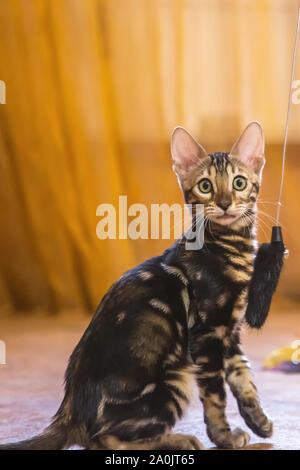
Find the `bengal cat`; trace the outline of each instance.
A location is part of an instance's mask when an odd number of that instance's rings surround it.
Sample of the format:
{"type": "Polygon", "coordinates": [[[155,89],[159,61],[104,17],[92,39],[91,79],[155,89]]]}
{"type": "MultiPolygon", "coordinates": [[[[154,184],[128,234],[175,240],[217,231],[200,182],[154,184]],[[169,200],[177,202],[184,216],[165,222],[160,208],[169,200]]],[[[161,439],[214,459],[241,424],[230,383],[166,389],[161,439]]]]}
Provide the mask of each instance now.
{"type": "Polygon", "coordinates": [[[252,122],[246,128],[230,152],[209,154],[180,126],[173,132],[171,148],[174,168],[184,195],[185,202],[193,205],[199,203],[204,204],[205,230],[203,247],[197,251],[186,250],[184,236],[162,254],[147,261],[127,272],[111,287],[102,300],[91,322],[70,358],[65,377],[65,397],[50,426],[41,435],[20,443],[4,444],[1,448],[30,449],[58,449],[77,444],[89,449],[203,449],[197,437],[170,433],[177,420],[182,417],[190,401],[193,385],[197,383],[208,435],[212,442],[223,448],[239,448],[248,445],[249,435],[241,429],[231,430],[225,415],[225,381],[229,384],[243,418],[253,432],[264,438],[272,435],[272,423],[263,412],[247,361],[240,347],[239,333],[246,307],[248,283],[251,277],[256,250],[255,218],[256,205],[264,162],[264,139],[261,127],[257,122],[252,122]]]}

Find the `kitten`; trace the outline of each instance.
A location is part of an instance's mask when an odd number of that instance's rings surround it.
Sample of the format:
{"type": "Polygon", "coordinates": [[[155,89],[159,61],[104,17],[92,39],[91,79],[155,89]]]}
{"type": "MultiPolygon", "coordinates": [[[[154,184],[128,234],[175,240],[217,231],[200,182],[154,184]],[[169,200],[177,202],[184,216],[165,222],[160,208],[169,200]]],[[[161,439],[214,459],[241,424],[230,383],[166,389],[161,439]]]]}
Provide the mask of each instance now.
{"type": "Polygon", "coordinates": [[[248,444],[250,435],[239,429],[231,430],[225,415],[225,381],[229,384],[243,418],[252,431],[262,437],[272,436],[272,425],[261,408],[248,363],[239,345],[239,333],[247,302],[247,291],[256,251],[255,220],[256,205],[264,162],[264,140],[261,126],[253,121],[246,128],[229,153],[216,153],[209,155],[181,126],[175,129],[172,139],[173,167],[177,175],[187,204],[203,204],[206,224],[204,248],[194,251],[186,250],[184,236],[162,254],[147,261],[127,272],[111,287],[102,300],[91,322],[70,358],[65,377],[65,397],[51,424],[42,435],[19,443],[3,445],[1,449],[61,449],[77,444],[90,449],[203,449],[197,437],[171,433],[171,429],[187,408],[191,398],[191,391],[196,381],[203,407],[208,436],[217,446],[225,448],[239,448],[248,444]]]}

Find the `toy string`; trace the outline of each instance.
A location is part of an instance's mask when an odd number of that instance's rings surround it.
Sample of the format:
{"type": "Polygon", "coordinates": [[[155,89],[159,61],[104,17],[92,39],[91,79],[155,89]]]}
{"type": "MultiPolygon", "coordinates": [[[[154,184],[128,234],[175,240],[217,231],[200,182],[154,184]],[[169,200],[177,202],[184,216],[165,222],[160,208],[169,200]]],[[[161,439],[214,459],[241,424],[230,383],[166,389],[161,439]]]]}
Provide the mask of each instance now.
{"type": "Polygon", "coordinates": [[[293,86],[294,73],[298,40],[300,24],[300,6],[299,4],[298,12],[298,16],[296,32],[296,36],[295,40],[293,58],[291,72],[290,86],[288,104],[287,112],[287,116],[285,130],[282,161],[281,180],[280,184],[278,200],[277,206],[276,221],[276,225],[279,226],[279,220],[282,194],[284,178],[285,169],[286,155],[286,150],[288,131],[290,112],[291,102],[291,98],[293,86]]]}

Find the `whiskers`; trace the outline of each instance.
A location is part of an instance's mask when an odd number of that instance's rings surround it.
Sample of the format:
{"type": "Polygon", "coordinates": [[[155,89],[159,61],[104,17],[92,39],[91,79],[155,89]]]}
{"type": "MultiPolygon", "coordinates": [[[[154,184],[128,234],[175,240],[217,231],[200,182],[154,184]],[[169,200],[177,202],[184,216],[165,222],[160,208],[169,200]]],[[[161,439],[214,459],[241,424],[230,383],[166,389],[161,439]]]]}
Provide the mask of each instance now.
{"type": "MultiPolygon", "coordinates": [[[[229,209],[227,214],[236,217],[234,221],[228,224],[228,229],[237,230],[243,233],[247,237],[252,238],[255,236],[254,223],[261,233],[267,240],[270,238],[270,234],[272,227],[276,222],[275,218],[270,214],[264,210],[258,209],[256,205],[249,207],[249,204],[242,202],[229,209]]],[[[194,214],[191,221],[191,225],[182,236],[182,242],[190,240],[192,242],[201,236],[206,232],[210,239],[218,239],[218,222],[217,217],[220,217],[219,211],[213,206],[209,206],[204,208],[204,213],[194,214]]],[[[220,224],[225,226],[227,224],[220,224]]]]}
{"type": "Polygon", "coordinates": [[[251,232],[250,228],[252,228],[254,220],[255,220],[255,213],[250,209],[247,210],[241,214],[241,219],[245,222],[243,227],[244,229],[244,234],[246,229],[248,230],[248,236],[251,237],[251,232]]]}
{"type": "Polygon", "coordinates": [[[260,200],[255,202],[257,203],[255,204],[264,204],[262,205],[267,204],[276,205],[277,207],[278,203],[270,201],[264,201],[260,200]]]}
{"type": "MultiPolygon", "coordinates": [[[[177,250],[184,244],[189,241],[193,244],[198,237],[198,240],[200,235],[203,230],[203,235],[208,222],[208,219],[204,214],[200,213],[202,214],[197,214],[192,217],[192,219],[191,226],[183,233],[181,237],[178,245],[177,250]]],[[[203,238],[203,244],[205,244],[204,241],[204,235],[203,238]]]]}
{"type": "MultiPolygon", "coordinates": [[[[257,209],[257,213],[264,217],[268,218],[273,225],[277,225],[277,223],[276,218],[271,215],[263,210],[259,209],[257,209]]],[[[264,204],[268,204],[276,206],[278,206],[278,203],[270,201],[265,201],[259,200],[261,201],[256,201],[257,204],[262,204],[264,207],[264,204]]],[[[280,225],[284,228],[287,228],[282,224],[280,225]]]]}
{"type": "Polygon", "coordinates": [[[245,210],[245,211],[241,216],[245,225],[245,229],[249,230],[249,226],[254,222],[256,222],[256,226],[262,233],[264,237],[268,240],[270,237],[270,233],[272,230],[272,226],[276,224],[276,218],[264,210],[265,209],[264,204],[267,204],[277,206],[277,203],[270,201],[261,200],[256,202],[253,210],[250,208],[245,210]],[[257,207],[256,204],[262,204],[262,209],[257,207]]]}
{"type": "MultiPolygon", "coordinates": [[[[259,230],[263,233],[264,237],[268,240],[270,238],[270,234],[266,233],[272,231],[272,226],[276,224],[276,220],[273,216],[266,212],[262,210],[257,208],[253,213],[253,217],[252,222],[255,220],[257,226],[259,230]]],[[[249,211],[246,211],[246,212],[243,216],[248,225],[249,219],[249,211]]],[[[272,203],[270,202],[270,204],[274,204],[272,203]]]]}
{"type": "Polygon", "coordinates": [[[209,221],[208,217],[203,214],[199,214],[194,217],[193,216],[193,220],[191,228],[189,230],[194,233],[196,234],[195,229],[197,229],[197,233],[200,231],[205,230],[205,229],[208,223],[209,225],[209,221]]]}
{"type": "Polygon", "coordinates": [[[270,228],[266,222],[261,218],[259,217],[258,212],[260,211],[254,211],[250,209],[248,209],[242,214],[242,218],[245,222],[245,228],[247,228],[249,232],[249,236],[250,234],[250,225],[251,227],[255,221],[259,229],[263,232],[265,237],[268,238],[265,229],[265,225],[268,229],[270,228]]]}

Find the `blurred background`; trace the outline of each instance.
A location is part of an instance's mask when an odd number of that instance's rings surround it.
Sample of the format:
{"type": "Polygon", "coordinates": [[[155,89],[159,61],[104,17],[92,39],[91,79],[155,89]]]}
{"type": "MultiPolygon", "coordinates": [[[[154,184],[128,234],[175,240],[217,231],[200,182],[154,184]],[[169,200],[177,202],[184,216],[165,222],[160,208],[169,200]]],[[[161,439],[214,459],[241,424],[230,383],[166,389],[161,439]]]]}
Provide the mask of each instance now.
{"type": "MultiPolygon", "coordinates": [[[[91,314],[109,285],[127,269],[149,257],[158,254],[172,242],[165,240],[99,240],[96,235],[96,207],[103,202],[118,205],[119,195],[128,195],[128,203],[182,203],[182,197],[172,170],[169,148],[170,134],[176,125],[183,125],[210,151],[228,151],[249,120],[260,120],[265,132],[267,164],[265,168],[260,210],[274,217],[279,187],[283,136],[285,125],[291,65],[297,17],[297,0],[10,0],[0,0],[0,79],[6,83],[6,104],[0,104],[0,189],[1,219],[0,244],[0,315],[41,311],[53,314],[65,311],[86,311],[91,314]]],[[[300,271],[299,205],[300,155],[300,105],[292,105],[288,143],[286,175],[281,220],[290,254],[275,301],[279,305],[295,304],[300,301],[299,279],[300,271]]],[[[261,241],[269,241],[272,219],[261,213],[259,236],[261,241]]],[[[300,51],[298,51],[294,79],[300,79],[300,51]]]]}
{"type": "MultiPolygon", "coordinates": [[[[259,206],[259,241],[269,241],[279,188],[282,152],[297,15],[298,0],[0,0],[0,99],[3,103],[3,82],[6,87],[6,104],[0,104],[0,338],[6,349],[6,362],[0,357],[0,441],[24,439],[43,430],[56,410],[62,395],[62,379],[67,358],[82,334],[105,291],[123,272],[149,257],[161,253],[174,240],[100,240],[95,233],[100,217],[95,214],[100,203],[112,203],[118,209],[119,195],[128,195],[128,204],[183,204],[182,196],[172,169],[169,142],[173,128],[178,125],[186,127],[209,152],[228,151],[249,121],[259,119],[265,132],[267,160],[259,206]]],[[[293,347],[285,346],[300,337],[299,313],[300,245],[300,105],[292,104],[291,109],[281,221],[286,244],[290,251],[267,323],[260,333],[244,330],[243,345],[252,362],[263,405],[275,422],[275,435],[265,443],[251,434],[252,449],[299,449],[300,375],[261,370],[265,359],[274,349],[284,347],[269,368],[282,362],[290,372],[293,347]]],[[[205,446],[210,447],[198,401],[176,432],[195,433],[205,446]]],[[[243,425],[234,400],[229,396],[229,419],[234,427],[243,425]]],[[[296,61],[295,80],[300,80],[300,54],[298,50],[296,61]]]]}

